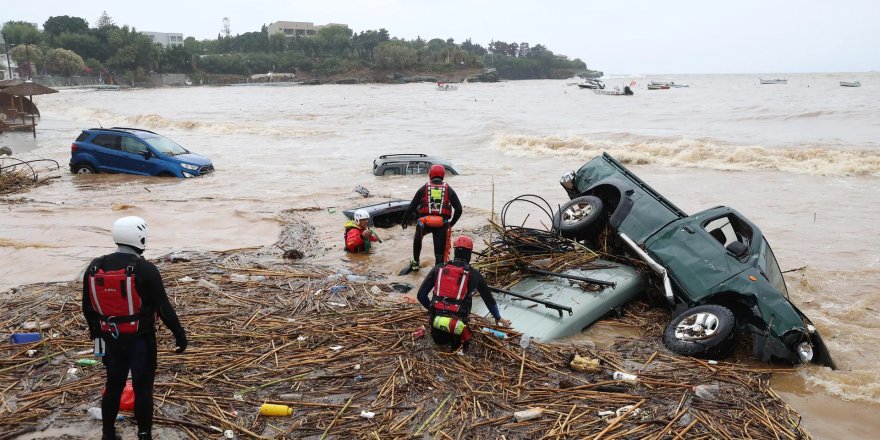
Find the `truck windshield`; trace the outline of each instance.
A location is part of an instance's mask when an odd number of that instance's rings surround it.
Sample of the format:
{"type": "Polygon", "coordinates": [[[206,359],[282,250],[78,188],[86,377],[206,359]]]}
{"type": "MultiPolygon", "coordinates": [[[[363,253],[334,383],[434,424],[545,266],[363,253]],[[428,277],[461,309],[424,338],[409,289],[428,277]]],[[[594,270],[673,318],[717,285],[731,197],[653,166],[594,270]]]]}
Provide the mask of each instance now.
{"type": "Polygon", "coordinates": [[[786,297],[788,297],[788,293],[781,270],[773,253],[766,241],[763,241],[762,244],[758,264],[760,270],[767,280],[782,294],[786,297]]]}
{"type": "Polygon", "coordinates": [[[147,140],[150,145],[161,153],[166,155],[173,156],[190,152],[183,147],[167,138],[157,135],[155,136],[144,136],[144,139],[147,140]]]}

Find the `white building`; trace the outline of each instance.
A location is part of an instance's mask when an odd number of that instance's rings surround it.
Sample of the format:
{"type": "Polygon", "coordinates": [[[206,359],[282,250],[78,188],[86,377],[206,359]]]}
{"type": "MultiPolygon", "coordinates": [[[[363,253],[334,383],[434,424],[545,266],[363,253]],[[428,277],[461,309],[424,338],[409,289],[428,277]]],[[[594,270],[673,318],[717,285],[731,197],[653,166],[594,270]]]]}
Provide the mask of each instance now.
{"type": "Polygon", "coordinates": [[[10,67],[7,63],[7,58],[5,53],[0,53],[0,80],[13,79],[19,78],[19,75],[17,71],[18,67],[16,63],[9,58],[10,67]]]}
{"type": "Polygon", "coordinates": [[[161,44],[165,47],[176,46],[182,46],[184,43],[183,33],[167,33],[157,32],[141,31],[139,32],[151,38],[153,42],[161,44]]]}
{"type": "Polygon", "coordinates": [[[281,32],[285,37],[291,37],[314,36],[322,28],[328,26],[340,26],[349,27],[345,24],[333,23],[329,23],[325,25],[315,25],[311,22],[278,21],[268,24],[268,33],[270,36],[281,32]]]}

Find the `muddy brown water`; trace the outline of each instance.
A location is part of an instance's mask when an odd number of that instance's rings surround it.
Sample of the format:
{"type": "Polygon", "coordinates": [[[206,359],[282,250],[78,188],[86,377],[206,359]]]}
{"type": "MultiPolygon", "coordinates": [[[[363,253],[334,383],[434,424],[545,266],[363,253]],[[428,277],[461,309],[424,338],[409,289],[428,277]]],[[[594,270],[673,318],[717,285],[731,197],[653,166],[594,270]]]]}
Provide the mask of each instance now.
{"type": "MultiPolygon", "coordinates": [[[[298,87],[205,87],[107,92],[68,90],[38,100],[43,116],[36,141],[27,134],[0,134],[0,146],[10,146],[18,158],[52,158],[66,167],[71,143],[81,129],[93,126],[138,126],[159,132],[212,159],[218,171],[201,179],[183,180],[114,175],[74,176],[62,169],[52,183],[24,194],[0,198],[0,290],[31,282],[74,280],[90,258],[113,249],[108,230],[117,216],[140,215],[149,222],[148,258],[183,250],[221,250],[273,244],[281,229],[280,211],[293,208],[317,229],[314,238],[324,250],[314,261],[359,272],[372,272],[417,285],[419,276],[394,276],[411,255],[412,230],[379,229],[382,240],[373,256],[349,256],[342,252],[342,210],[387,199],[409,199],[424,179],[418,176],[374,177],[370,162],[381,153],[420,152],[445,156],[462,169],[462,175],[448,178],[466,207],[459,231],[475,231],[508,200],[523,193],[541,194],[553,207],[567,200],[557,178],[602,151],[608,151],[681,208],[691,213],[721,204],[733,206],[762,228],[784,269],[806,268],[786,275],[792,300],[816,323],[841,369],[804,366],[773,376],[773,385],[804,417],[803,422],[817,438],[870,438],[879,430],[880,372],[876,366],[880,344],[880,150],[876,134],[880,128],[880,74],[865,74],[860,89],[848,90],[836,86],[845,75],[792,75],[787,86],[763,87],[747,75],[685,76],[670,78],[691,88],[648,92],[638,86],[633,97],[598,96],[554,80],[463,85],[453,92],[437,92],[432,84],[298,87]],[[352,189],[360,184],[376,195],[365,200],[352,189]]],[[[429,239],[425,239],[422,263],[431,264],[429,239]]],[[[523,221],[526,210],[512,210],[510,222],[523,221]]],[[[528,221],[537,227],[544,219],[532,211],[528,221]]],[[[606,80],[612,87],[631,78],[606,80]]],[[[649,79],[636,78],[642,87],[649,79]]]]}

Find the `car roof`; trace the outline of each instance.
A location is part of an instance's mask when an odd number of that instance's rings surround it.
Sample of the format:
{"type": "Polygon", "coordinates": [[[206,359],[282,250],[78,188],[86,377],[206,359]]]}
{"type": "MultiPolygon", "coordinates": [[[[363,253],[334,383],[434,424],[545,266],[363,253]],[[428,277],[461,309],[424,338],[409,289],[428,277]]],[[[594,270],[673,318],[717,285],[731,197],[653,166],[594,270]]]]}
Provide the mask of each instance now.
{"type": "Polygon", "coordinates": [[[423,154],[389,154],[385,155],[381,155],[377,160],[378,163],[413,161],[413,160],[431,162],[439,164],[451,166],[451,162],[446,159],[434,156],[430,156],[423,154]]]}
{"type": "Polygon", "coordinates": [[[158,134],[152,131],[144,129],[137,128],[123,127],[112,127],[110,128],[93,128],[83,131],[91,131],[114,132],[122,132],[137,135],[144,133],[148,133],[158,135],[158,134]]]}

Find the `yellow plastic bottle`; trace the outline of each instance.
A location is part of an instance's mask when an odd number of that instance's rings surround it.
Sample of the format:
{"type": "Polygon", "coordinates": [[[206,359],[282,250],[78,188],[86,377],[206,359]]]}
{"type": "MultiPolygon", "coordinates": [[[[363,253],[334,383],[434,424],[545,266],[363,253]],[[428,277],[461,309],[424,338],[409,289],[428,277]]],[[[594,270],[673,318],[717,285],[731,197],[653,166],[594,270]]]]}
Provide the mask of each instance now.
{"type": "Polygon", "coordinates": [[[288,416],[292,414],[293,409],[290,406],[282,405],[263,403],[259,410],[260,414],[266,416],[288,416]]]}

